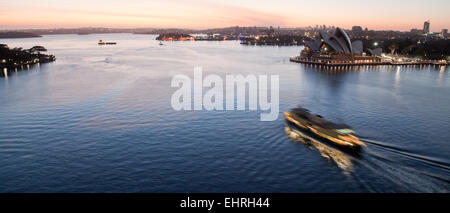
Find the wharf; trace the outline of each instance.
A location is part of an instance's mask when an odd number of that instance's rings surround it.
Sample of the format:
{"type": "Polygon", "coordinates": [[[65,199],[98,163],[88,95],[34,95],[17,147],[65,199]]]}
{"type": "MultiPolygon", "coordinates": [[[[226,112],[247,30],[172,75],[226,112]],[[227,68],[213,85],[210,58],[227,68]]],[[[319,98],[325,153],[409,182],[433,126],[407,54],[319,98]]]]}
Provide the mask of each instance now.
{"type": "Polygon", "coordinates": [[[399,66],[420,65],[433,65],[446,66],[450,63],[441,61],[429,60],[418,61],[402,62],[378,61],[376,62],[354,62],[356,63],[348,62],[338,62],[315,60],[310,60],[298,57],[291,57],[289,61],[299,63],[305,64],[316,65],[328,66],[332,67],[339,66],[377,66],[386,65],[399,66]]]}

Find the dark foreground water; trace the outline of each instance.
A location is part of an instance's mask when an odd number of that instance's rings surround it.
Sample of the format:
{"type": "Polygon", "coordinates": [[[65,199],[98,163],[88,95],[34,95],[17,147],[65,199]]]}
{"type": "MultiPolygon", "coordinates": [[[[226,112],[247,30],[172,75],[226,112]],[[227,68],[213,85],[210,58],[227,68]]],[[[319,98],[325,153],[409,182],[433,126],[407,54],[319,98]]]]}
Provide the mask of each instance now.
{"type": "Polygon", "coordinates": [[[298,54],[300,47],[263,47],[243,46],[236,42],[174,42],[161,46],[150,35],[110,34],[104,35],[68,35],[46,36],[41,38],[0,40],[12,47],[19,46],[28,48],[34,45],[43,45],[58,58],[55,63],[42,65],[25,72],[12,73],[6,78],[0,78],[0,192],[450,192],[450,83],[449,68],[431,67],[362,67],[343,70],[323,69],[288,62],[288,57],[298,54]],[[192,76],[194,66],[202,66],[205,74],[278,74],[280,78],[280,118],[273,122],[259,122],[259,112],[189,112],[172,110],[170,103],[171,95],[177,89],[170,87],[171,77],[182,73],[192,76]],[[307,146],[298,141],[291,140],[281,113],[300,104],[328,119],[351,125],[368,147],[358,155],[353,155],[318,144],[307,146]],[[96,46],[98,39],[118,42],[117,46],[96,46]]]}

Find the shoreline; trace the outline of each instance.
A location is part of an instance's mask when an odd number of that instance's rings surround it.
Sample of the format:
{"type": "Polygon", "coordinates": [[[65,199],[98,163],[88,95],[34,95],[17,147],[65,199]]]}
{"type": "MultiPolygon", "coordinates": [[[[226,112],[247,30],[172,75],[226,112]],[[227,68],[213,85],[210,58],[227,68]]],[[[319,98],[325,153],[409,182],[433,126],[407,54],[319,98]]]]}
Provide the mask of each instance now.
{"type": "Polygon", "coordinates": [[[292,62],[304,64],[315,65],[326,66],[330,67],[351,66],[382,66],[386,65],[395,66],[403,66],[414,65],[412,66],[421,65],[431,65],[446,66],[450,64],[448,63],[444,63],[433,60],[429,60],[417,62],[402,62],[396,63],[384,61],[382,62],[359,63],[330,63],[318,61],[314,61],[301,59],[298,57],[290,57],[290,61],[292,62]]]}
{"type": "Polygon", "coordinates": [[[46,63],[54,62],[57,58],[53,55],[48,55],[40,53],[48,51],[42,46],[35,46],[29,49],[15,48],[11,49],[5,44],[0,44],[0,71],[1,69],[0,76],[3,77],[7,77],[10,71],[16,71],[14,72],[25,70],[25,69],[29,70],[32,66],[41,64],[46,63]]]}

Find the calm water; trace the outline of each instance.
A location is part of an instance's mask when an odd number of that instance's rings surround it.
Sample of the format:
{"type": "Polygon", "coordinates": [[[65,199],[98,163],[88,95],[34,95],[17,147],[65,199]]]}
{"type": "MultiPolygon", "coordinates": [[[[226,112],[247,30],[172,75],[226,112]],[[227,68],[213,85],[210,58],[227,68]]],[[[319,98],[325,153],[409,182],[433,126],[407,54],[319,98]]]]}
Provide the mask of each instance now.
{"type": "Polygon", "coordinates": [[[287,60],[300,52],[300,47],[255,47],[243,46],[236,42],[172,42],[160,47],[151,35],[106,34],[102,35],[54,35],[40,38],[0,40],[12,47],[18,46],[28,48],[37,45],[44,45],[57,59],[56,63],[42,65],[27,72],[12,73],[8,78],[0,78],[0,192],[450,192],[450,81],[449,68],[429,67],[363,67],[337,71],[291,63],[287,60]],[[171,78],[176,74],[193,75],[194,66],[202,66],[205,74],[280,74],[280,118],[273,122],[259,122],[259,112],[174,112],[170,104],[171,95],[177,89],[170,87],[171,78]],[[368,146],[358,157],[320,145],[307,146],[300,142],[291,140],[286,131],[282,112],[300,104],[327,119],[350,124],[368,146]],[[119,42],[116,46],[96,46],[98,39],[119,42]]]}

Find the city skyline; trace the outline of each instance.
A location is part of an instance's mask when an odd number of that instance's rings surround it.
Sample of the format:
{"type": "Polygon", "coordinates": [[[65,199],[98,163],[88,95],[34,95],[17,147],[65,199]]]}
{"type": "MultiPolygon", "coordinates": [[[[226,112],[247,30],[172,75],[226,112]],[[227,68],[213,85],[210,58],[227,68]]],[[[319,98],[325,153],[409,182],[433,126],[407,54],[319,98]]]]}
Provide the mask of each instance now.
{"type": "Polygon", "coordinates": [[[4,1],[0,10],[0,29],[49,28],[101,27],[124,28],[180,28],[203,29],[219,27],[240,26],[269,26],[292,27],[303,27],[320,25],[337,26],[348,29],[354,26],[361,26],[376,30],[396,30],[405,31],[422,28],[424,21],[431,20],[430,30],[436,32],[450,28],[450,15],[446,11],[450,6],[450,2],[443,0],[435,0],[427,4],[417,0],[408,1],[402,0],[394,2],[383,0],[361,4],[359,1],[353,0],[331,1],[327,0],[318,2],[285,0],[277,2],[264,1],[250,1],[242,2],[235,0],[228,1],[224,3],[214,0],[195,0],[191,1],[169,0],[162,1],[158,0],[150,2],[139,0],[118,1],[112,2],[104,0],[87,1],[45,0],[37,2],[29,0],[4,1]]]}

